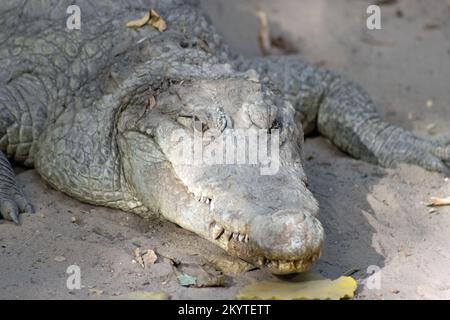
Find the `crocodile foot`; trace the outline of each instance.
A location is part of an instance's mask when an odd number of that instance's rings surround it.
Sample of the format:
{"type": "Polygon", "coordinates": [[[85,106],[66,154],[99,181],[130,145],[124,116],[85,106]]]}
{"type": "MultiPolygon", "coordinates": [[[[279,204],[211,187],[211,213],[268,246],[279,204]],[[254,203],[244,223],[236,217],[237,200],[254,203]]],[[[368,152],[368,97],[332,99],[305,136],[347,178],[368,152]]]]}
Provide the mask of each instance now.
{"type": "Polygon", "coordinates": [[[450,136],[444,136],[435,140],[429,140],[421,138],[397,128],[397,130],[401,130],[402,134],[396,135],[394,132],[390,137],[400,137],[397,139],[388,139],[384,146],[381,149],[383,150],[378,158],[381,163],[388,166],[402,162],[420,166],[428,170],[440,172],[450,177],[450,136]]]}
{"type": "Polygon", "coordinates": [[[20,224],[20,219],[19,217],[21,213],[34,213],[34,210],[32,206],[25,197],[21,188],[17,185],[12,168],[8,161],[2,152],[0,150],[0,218],[13,221],[18,224],[20,224]]]}

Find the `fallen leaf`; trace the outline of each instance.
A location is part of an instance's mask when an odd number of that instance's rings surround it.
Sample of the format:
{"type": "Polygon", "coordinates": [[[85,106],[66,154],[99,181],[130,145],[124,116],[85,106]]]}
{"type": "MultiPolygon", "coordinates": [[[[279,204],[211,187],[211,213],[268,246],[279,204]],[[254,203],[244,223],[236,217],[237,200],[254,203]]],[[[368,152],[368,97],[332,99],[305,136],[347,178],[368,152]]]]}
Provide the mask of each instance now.
{"type": "Polygon", "coordinates": [[[259,25],[258,40],[261,52],[264,55],[269,55],[271,50],[271,46],[270,33],[268,20],[267,13],[260,9],[256,11],[256,17],[257,15],[259,21],[259,25]]]}
{"type": "Polygon", "coordinates": [[[150,19],[148,23],[150,25],[156,28],[158,31],[163,32],[167,27],[165,20],[161,18],[159,14],[155,11],[152,8],[150,11],[150,19]]]}
{"type": "Polygon", "coordinates": [[[133,20],[126,23],[126,26],[130,28],[138,28],[142,27],[148,23],[150,19],[151,11],[147,11],[143,17],[139,19],[133,20]]]}
{"type": "Polygon", "coordinates": [[[165,21],[155,10],[151,9],[150,10],[146,12],[144,16],[138,19],[130,21],[126,23],[126,27],[133,28],[140,28],[146,25],[150,25],[157,29],[158,31],[163,32],[167,27],[167,25],[165,21]]]}
{"type": "Polygon", "coordinates": [[[343,276],[335,280],[327,279],[317,274],[308,273],[300,275],[298,278],[291,279],[290,281],[277,280],[257,282],[249,285],[244,288],[237,294],[236,299],[243,300],[331,300],[335,300],[353,298],[357,287],[357,282],[351,277],[347,277],[343,276]]]}
{"type": "Polygon", "coordinates": [[[181,264],[173,269],[181,286],[184,286],[200,288],[207,287],[221,287],[225,285],[225,279],[222,272],[218,271],[212,267],[207,264],[203,265],[195,264],[181,264]]]}
{"type": "Polygon", "coordinates": [[[135,260],[143,269],[152,265],[157,261],[158,257],[154,251],[150,249],[146,250],[143,253],[140,248],[136,248],[134,251],[135,256],[135,260]]]}
{"type": "Polygon", "coordinates": [[[170,299],[170,297],[167,293],[163,292],[138,291],[134,291],[136,292],[132,292],[124,294],[120,294],[114,297],[113,299],[124,300],[166,300],[170,299]]]}
{"type": "Polygon", "coordinates": [[[430,203],[427,205],[431,207],[434,206],[446,206],[450,205],[450,197],[444,198],[431,197],[430,199],[430,203]]]}
{"type": "Polygon", "coordinates": [[[197,281],[197,279],[196,278],[181,272],[177,271],[176,270],[176,275],[179,282],[181,286],[189,286],[196,285],[197,281]]]}
{"type": "Polygon", "coordinates": [[[158,258],[155,252],[154,251],[149,249],[142,257],[145,267],[148,267],[152,265],[156,262],[158,258]]]}

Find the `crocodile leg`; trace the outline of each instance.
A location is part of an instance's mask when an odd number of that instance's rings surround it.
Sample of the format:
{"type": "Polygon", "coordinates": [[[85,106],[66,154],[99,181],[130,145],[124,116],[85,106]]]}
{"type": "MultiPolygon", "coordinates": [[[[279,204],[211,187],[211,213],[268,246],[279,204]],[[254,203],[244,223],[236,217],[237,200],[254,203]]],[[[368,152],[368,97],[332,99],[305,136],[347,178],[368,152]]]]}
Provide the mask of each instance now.
{"type": "Polygon", "coordinates": [[[449,175],[450,150],[449,139],[441,139],[434,141],[421,138],[406,130],[383,121],[377,113],[373,102],[363,90],[357,85],[340,77],[335,77],[330,83],[328,91],[319,107],[317,124],[320,133],[327,137],[337,146],[354,157],[376,163],[386,167],[393,167],[400,163],[407,163],[420,166],[431,171],[437,171],[449,175]]]}
{"type": "Polygon", "coordinates": [[[16,162],[29,167],[33,167],[33,158],[34,148],[33,144],[40,132],[42,125],[45,120],[42,114],[45,114],[45,106],[34,98],[39,90],[42,92],[42,88],[35,84],[32,76],[24,74],[8,84],[0,86],[0,217],[9,220],[19,223],[19,215],[22,213],[33,213],[34,211],[32,206],[25,197],[23,192],[16,182],[14,173],[8,159],[12,159],[16,162]],[[30,105],[34,106],[33,112],[29,107],[30,105]]]}
{"type": "Polygon", "coordinates": [[[450,137],[445,137],[432,141],[418,137],[404,129],[392,125],[382,120],[376,110],[375,105],[366,92],[356,84],[326,70],[318,68],[295,57],[270,57],[268,58],[240,58],[235,63],[237,69],[244,71],[250,69],[255,69],[261,77],[261,81],[266,82],[280,92],[283,98],[289,100],[296,110],[296,118],[302,124],[306,134],[316,129],[342,150],[356,158],[387,167],[393,167],[399,163],[406,163],[418,165],[428,170],[450,174],[450,137]]]}
{"type": "Polygon", "coordinates": [[[24,213],[34,213],[34,210],[32,206],[25,197],[21,188],[17,185],[13,170],[5,155],[0,150],[0,217],[1,217],[7,220],[11,220],[18,224],[20,223],[19,214],[24,213]]]}

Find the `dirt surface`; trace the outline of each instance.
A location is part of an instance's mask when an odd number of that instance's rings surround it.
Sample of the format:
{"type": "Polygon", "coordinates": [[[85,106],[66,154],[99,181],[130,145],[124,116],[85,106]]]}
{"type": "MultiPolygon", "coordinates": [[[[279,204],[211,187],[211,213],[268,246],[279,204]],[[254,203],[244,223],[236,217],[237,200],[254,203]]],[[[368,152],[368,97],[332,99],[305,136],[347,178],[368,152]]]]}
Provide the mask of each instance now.
{"type": "MultiPolygon", "coordinates": [[[[230,257],[210,243],[170,223],[155,219],[150,221],[118,211],[83,204],[47,187],[34,170],[18,173],[18,179],[38,210],[36,215],[24,216],[22,227],[0,221],[0,298],[65,299],[84,298],[105,299],[140,290],[166,292],[174,299],[232,299],[239,288],[255,279],[268,279],[272,276],[256,270],[227,275],[224,288],[186,288],[179,285],[170,259],[194,266],[211,264],[229,271],[249,270],[248,265],[230,257]],[[156,251],[160,259],[153,265],[144,269],[135,260],[135,249],[156,251]],[[66,269],[71,265],[80,266],[82,290],[69,290],[66,285],[67,278],[66,269]]],[[[303,57],[339,72],[360,83],[380,106],[380,111],[386,119],[424,136],[449,133],[450,99],[448,84],[450,77],[450,15],[447,1],[398,0],[396,4],[382,7],[382,30],[368,31],[365,26],[367,1],[345,0],[285,0],[237,1],[205,0],[203,4],[217,26],[234,48],[248,55],[260,54],[257,39],[258,25],[255,12],[259,7],[268,13],[272,34],[285,38],[295,44],[303,57]]],[[[334,279],[351,270],[359,283],[357,299],[450,298],[450,236],[450,207],[437,208],[433,213],[425,204],[431,196],[450,196],[450,182],[439,175],[409,165],[387,170],[347,157],[322,138],[310,138],[306,144],[306,167],[311,187],[321,206],[321,218],[326,230],[327,238],[322,257],[312,270],[334,279]],[[372,289],[377,284],[367,271],[371,265],[379,268],[379,289],[372,289]]]]}

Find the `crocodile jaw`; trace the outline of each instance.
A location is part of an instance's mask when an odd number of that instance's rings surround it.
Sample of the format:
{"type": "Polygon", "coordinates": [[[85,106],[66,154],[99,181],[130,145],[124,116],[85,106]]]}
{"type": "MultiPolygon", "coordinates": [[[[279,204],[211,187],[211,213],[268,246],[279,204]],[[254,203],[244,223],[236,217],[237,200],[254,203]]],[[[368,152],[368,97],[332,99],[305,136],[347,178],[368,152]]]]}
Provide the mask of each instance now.
{"type": "Polygon", "coordinates": [[[324,231],[318,219],[318,204],[302,179],[301,167],[291,167],[281,166],[276,175],[261,176],[258,168],[247,166],[222,165],[213,167],[185,167],[181,169],[166,159],[164,154],[156,155],[157,150],[149,151],[157,145],[146,136],[135,133],[124,134],[129,147],[122,143],[124,171],[128,173],[127,180],[132,182],[137,198],[148,208],[155,212],[160,212],[163,217],[181,226],[218,245],[229,253],[275,274],[288,274],[306,271],[319,256],[324,238],[324,231]],[[142,161],[149,153],[153,153],[152,162],[142,161]]]}

